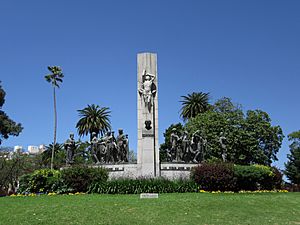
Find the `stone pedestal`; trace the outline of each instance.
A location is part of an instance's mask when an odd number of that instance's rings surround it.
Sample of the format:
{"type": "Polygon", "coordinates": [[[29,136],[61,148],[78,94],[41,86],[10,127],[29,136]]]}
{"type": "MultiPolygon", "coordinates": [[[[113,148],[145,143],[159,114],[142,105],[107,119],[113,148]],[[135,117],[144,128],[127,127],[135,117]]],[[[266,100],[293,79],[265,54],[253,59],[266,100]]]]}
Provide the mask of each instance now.
{"type": "Polygon", "coordinates": [[[138,113],[137,111],[138,119],[138,143],[137,160],[138,166],[139,176],[146,177],[155,177],[160,176],[159,155],[158,130],[158,96],[157,55],[153,53],[141,53],[137,55],[137,105],[138,113]]]}

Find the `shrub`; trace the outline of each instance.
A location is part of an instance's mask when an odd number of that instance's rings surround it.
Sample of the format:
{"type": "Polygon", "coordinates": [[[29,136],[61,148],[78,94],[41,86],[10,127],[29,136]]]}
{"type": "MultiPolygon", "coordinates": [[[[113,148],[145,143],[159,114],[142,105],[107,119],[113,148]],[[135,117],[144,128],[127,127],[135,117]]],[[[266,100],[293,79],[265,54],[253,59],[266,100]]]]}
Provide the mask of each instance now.
{"type": "Polygon", "coordinates": [[[20,177],[19,183],[19,187],[18,192],[21,193],[27,192],[32,193],[37,193],[41,192],[45,193],[54,191],[58,188],[60,179],[60,171],[48,169],[42,169],[34,171],[32,174],[27,174],[20,177]]]}
{"type": "Polygon", "coordinates": [[[163,178],[157,179],[146,179],[140,178],[142,179],[119,179],[113,180],[106,182],[100,182],[90,186],[88,193],[111,194],[129,194],[152,193],[171,193],[175,192],[179,193],[190,192],[198,192],[198,186],[194,181],[188,180],[181,180],[171,181],[163,178]]]}
{"type": "Polygon", "coordinates": [[[254,190],[263,189],[270,190],[275,188],[274,185],[275,176],[273,172],[271,167],[260,165],[252,165],[248,166],[240,165],[235,165],[234,168],[234,173],[237,179],[237,190],[249,190],[253,191],[254,190]]]}
{"type": "Polygon", "coordinates": [[[75,166],[77,167],[72,167],[65,169],[61,171],[61,175],[63,184],[65,184],[69,191],[74,192],[85,192],[87,191],[89,186],[95,183],[102,183],[108,180],[108,173],[106,169],[102,168],[93,168],[89,167],[75,166]]]}
{"type": "Polygon", "coordinates": [[[198,184],[200,185],[200,188],[206,191],[231,191],[235,189],[236,183],[236,179],[234,176],[233,164],[217,163],[205,163],[203,164],[198,166],[193,169],[191,175],[192,179],[198,184]]]}
{"type": "Polygon", "coordinates": [[[273,181],[274,188],[279,190],[280,189],[284,188],[283,187],[283,175],[281,171],[277,168],[276,167],[272,167],[272,171],[274,175],[272,182],[273,181]]]}
{"type": "Polygon", "coordinates": [[[262,190],[263,189],[267,190],[278,189],[282,189],[283,185],[283,181],[282,176],[283,176],[279,169],[278,169],[275,167],[269,167],[272,173],[272,175],[266,176],[263,180],[262,178],[260,185],[262,190]]]}

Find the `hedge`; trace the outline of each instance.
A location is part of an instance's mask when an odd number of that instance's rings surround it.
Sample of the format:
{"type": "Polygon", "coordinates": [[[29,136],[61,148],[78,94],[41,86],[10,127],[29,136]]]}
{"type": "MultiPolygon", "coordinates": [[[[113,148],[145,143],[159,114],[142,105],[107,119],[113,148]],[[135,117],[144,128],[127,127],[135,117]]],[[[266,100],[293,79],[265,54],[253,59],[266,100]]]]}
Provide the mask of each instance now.
{"type": "Polygon", "coordinates": [[[206,191],[233,191],[248,190],[252,191],[257,190],[264,190],[281,189],[282,185],[282,174],[277,168],[260,165],[237,165],[221,163],[205,163],[198,166],[193,169],[191,175],[192,179],[200,186],[200,188],[206,191]]]}
{"type": "Polygon", "coordinates": [[[157,179],[151,179],[142,178],[138,179],[117,179],[105,182],[97,183],[89,187],[88,193],[109,194],[129,194],[152,193],[172,193],[177,192],[175,193],[195,192],[199,191],[199,187],[194,181],[190,180],[175,180],[173,181],[161,178],[157,179]]]}

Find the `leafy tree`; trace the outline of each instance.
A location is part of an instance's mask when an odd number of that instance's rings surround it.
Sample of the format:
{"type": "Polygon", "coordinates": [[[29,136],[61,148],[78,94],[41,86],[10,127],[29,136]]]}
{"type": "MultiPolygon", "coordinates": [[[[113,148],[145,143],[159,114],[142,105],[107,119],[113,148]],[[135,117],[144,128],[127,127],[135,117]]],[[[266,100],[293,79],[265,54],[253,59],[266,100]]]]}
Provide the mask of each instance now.
{"type": "Polygon", "coordinates": [[[242,106],[240,104],[236,104],[232,102],[231,98],[225,97],[222,98],[217,100],[212,107],[213,111],[223,113],[235,113],[239,116],[243,116],[242,106]]]}
{"type": "Polygon", "coordinates": [[[51,158],[51,169],[53,169],[54,151],[55,151],[54,147],[56,143],[57,124],[57,118],[56,99],[56,89],[57,87],[58,89],[61,82],[62,84],[64,75],[63,76],[62,70],[60,67],[56,66],[48,66],[48,69],[51,73],[45,76],[46,81],[50,83],[52,83],[51,84],[53,88],[53,92],[54,108],[54,137],[52,153],[51,158]]]}
{"type": "Polygon", "coordinates": [[[0,195],[2,194],[6,194],[9,192],[13,193],[14,192],[17,185],[18,180],[21,175],[30,173],[37,169],[41,168],[42,166],[41,165],[39,156],[31,156],[24,154],[8,152],[0,152],[0,172],[1,170],[0,177],[0,195]]]}
{"type": "Polygon", "coordinates": [[[276,155],[281,147],[282,141],[284,137],[282,130],[280,126],[272,126],[270,117],[267,113],[261,110],[249,110],[245,119],[242,129],[247,133],[250,138],[254,140],[253,144],[251,147],[251,151],[256,162],[262,164],[266,165],[270,165],[273,161],[277,161],[278,159],[276,155]]]}
{"type": "Polygon", "coordinates": [[[196,117],[198,114],[206,112],[208,110],[209,110],[210,105],[209,104],[209,93],[197,92],[199,93],[194,92],[191,94],[186,95],[188,96],[180,96],[184,99],[180,101],[182,104],[181,112],[181,116],[183,119],[185,121],[192,118],[196,117]]]}
{"type": "Polygon", "coordinates": [[[109,116],[110,118],[110,112],[108,107],[101,107],[97,105],[93,104],[92,104],[81,110],[78,110],[80,119],[77,123],[76,127],[80,136],[86,135],[90,134],[90,140],[92,140],[92,134],[94,131],[98,137],[99,134],[103,135],[106,132],[111,129],[110,121],[109,116]]]}
{"type": "Polygon", "coordinates": [[[288,135],[288,137],[289,141],[293,141],[292,142],[289,147],[290,147],[290,154],[287,155],[288,159],[288,161],[289,162],[285,163],[285,174],[290,181],[294,184],[300,185],[300,130],[298,131],[296,131],[288,135]]]}
{"type": "Polygon", "coordinates": [[[284,136],[280,127],[271,125],[271,120],[268,114],[260,110],[249,110],[245,116],[240,106],[232,103],[230,99],[224,98],[217,101],[213,106],[213,110],[202,113],[191,119],[186,123],[185,128],[189,133],[190,137],[195,131],[200,130],[203,136],[208,142],[208,152],[206,152],[206,159],[217,158],[221,159],[222,152],[219,140],[220,134],[222,131],[226,138],[227,158],[228,161],[239,164],[251,164],[256,163],[265,165],[269,165],[277,159],[276,155],[280,148],[284,136]]]}
{"type": "Polygon", "coordinates": [[[3,140],[4,139],[8,139],[10,135],[11,136],[18,136],[21,132],[23,129],[22,125],[19,123],[14,122],[12,119],[10,119],[8,115],[3,111],[2,112],[2,107],[5,102],[5,96],[6,94],[1,85],[1,80],[0,82],[0,146],[3,140]]]}
{"type": "Polygon", "coordinates": [[[41,154],[42,156],[42,161],[43,165],[49,168],[49,164],[51,168],[51,164],[52,166],[51,170],[52,169],[58,169],[65,164],[65,159],[66,157],[65,152],[63,146],[63,144],[55,143],[55,146],[53,143],[46,146],[45,151],[41,154]],[[52,153],[54,149],[54,157],[52,162],[52,153]]]}

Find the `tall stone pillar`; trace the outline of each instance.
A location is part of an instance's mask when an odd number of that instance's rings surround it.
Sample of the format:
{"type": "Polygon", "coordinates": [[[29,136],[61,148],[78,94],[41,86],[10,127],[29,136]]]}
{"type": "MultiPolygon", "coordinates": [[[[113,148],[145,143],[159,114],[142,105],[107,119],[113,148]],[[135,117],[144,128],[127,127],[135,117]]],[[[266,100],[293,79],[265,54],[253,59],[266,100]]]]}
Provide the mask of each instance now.
{"type": "Polygon", "coordinates": [[[158,128],[158,92],[157,59],[157,55],[153,53],[139,53],[137,56],[137,92],[138,124],[138,145],[137,159],[138,167],[140,172],[139,175],[145,177],[155,177],[160,176],[159,157],[158,128]]]}

